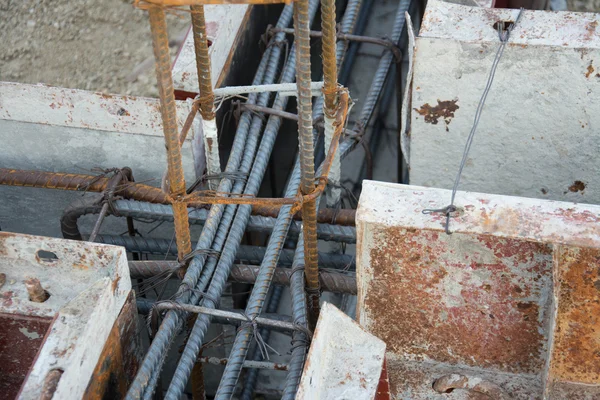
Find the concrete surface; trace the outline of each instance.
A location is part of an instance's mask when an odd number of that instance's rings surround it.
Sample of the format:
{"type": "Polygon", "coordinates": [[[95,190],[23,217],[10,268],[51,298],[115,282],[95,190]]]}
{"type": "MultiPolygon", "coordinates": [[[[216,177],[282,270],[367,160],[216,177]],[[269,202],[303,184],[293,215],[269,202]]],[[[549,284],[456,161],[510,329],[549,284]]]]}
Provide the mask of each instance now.
{"type": "MultiPolygon", "coordinates": [[[[600,122],[600,115],[595,111],[600,99],[599,83],[600,35],[596,30],[600,20],[599,14],[525,10],[509,41],[498,67],[461,180],[460,189],[491,193],[587,203],[600,203],[600,182],[596,173],[600,165],[597,155],[600,150],[600,136],[596,135],[600,122]]],[[[430,0],[416,44],[411,112],[410,151],[410,184],[450,188],[454,181],[467,137],[499,43],[498,35],[493,26],[497,21],[514,21],[519,11],[504,9],[484,9],[430,0]]]]}
{"type": "MultiPolygon", "coordinates": [[[[33,169],[94,175],[93,168],[131,167],[137,181],[160,187],[160,180],[166,168],[166,153],[158,100],[125,96],[112,96],[83,91],[35,85],[0,83],[0,139],[4,145],[0,148],[0,168],[33,169]]],[[[5,201],[0,202],[0,227],[6,231],[61,237],[59,222],[60,216],[65,207],[83,193],[1,186],[0,195],[5,201]]],[[[184,169],[187,183],[195,181],[194,160],[191,144],[192,137],[188,137],[182,151],[184,169]]],[[[180,130],[189,111],[187,102],[177,102],[180,130]]]]}
{"type": "MultiPolygon", "coordinates": [[[[53,398],[81,398],[91,378],[107,338],[131,290],[131,284],[125,252],[122,248],[111,246],[7,233],[0,233],[0,246],[2,253],[0,260],[0,271],[6,275],[6,282],[0,289],[1,294],[0,313],[7,314],[54,318],[19,395],[19,399],[40,399],[46,376],[50,370],[59,369],[63,371],[53,398]],[[37,278],[50,296],[44,303],[31,302],[23,281],[29,278],[37,278]],[[49,254],[54,254],[54,258],[47,258],[49,254]]],[[[32,333],[25,330],[23,334],[33,339],[38,337],[38,333],[32,333]]]]}
{"type": "MultiPolygon", "coordinates": [[[[600,389],[600,362],[595,354],[600,350],[599,332],[600,324],[599,294],[595,286],[600,279],[597,266],[600,255],[600,206],[474,193],[459,191],[456,198],[459,214],[451,219],[450,236],[444,232],[446,217],[442,214],[423,214],[424,209],[445,207],[451,197],[448,190],[365,181],[357,215],[357,254],[358,320],[368,330],[386,342],[388,351],[390,382],[395,398],[427,399],[448,398],[433,391],[431,383],[442,375],[450,373],[473,374],[502,387],[513,399],[541,399],[545,392],[548,398],[561,399],[559,392],[567,382],[572,395],[590,396],[600,389]]],[[[468,392],[458,389],[451,399],[470,399],[468,392]]]]}
{"type": "Polygon", "coordinates": [[[381,374],[386,346],[384,342],[367,332],[363,328],[337,308],[329,303],[325,302],[322,307],[303,372],[296,398],[297,400],[344,399],[374,399],[381,374]]]}

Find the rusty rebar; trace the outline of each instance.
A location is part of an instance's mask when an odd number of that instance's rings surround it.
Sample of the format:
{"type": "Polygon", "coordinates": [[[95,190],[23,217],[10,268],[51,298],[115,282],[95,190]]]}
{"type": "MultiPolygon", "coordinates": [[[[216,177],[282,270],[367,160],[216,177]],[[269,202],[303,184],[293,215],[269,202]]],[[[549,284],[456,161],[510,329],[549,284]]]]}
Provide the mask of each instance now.
{"type": "Polygon", "coordinates": [[[49,371],[44,379],[40,395],[38,400],[51,400],[54,396],[60,380],[64,371],[61,369],[53,369],[49,371]]]}
{"type": "MultiPolygon", "coordinates": [[[[18,170],[14,169],[0,168],[0,185],[16,186],[51,189],[74,191],[103,192],[106,188],[110,178],[99,176],[30,170],[18,170]]],[[[120,185],[116,188],[115,193],[125,198],[153,203],[166,204],[170,204],[169,196],[158,188],[140,183],[127,182],[120,185]]]]}
{"type": "Polygon", "coordinates": [[[209,56],[204,9],[204,5],[191,5],[192,27],[196,59],[196,63],[198,75],[200,110],[203,120],[211,120],[215,118],[214,107],[214,95],[212,86],[210,57],[209,56]]]}
{"type": "Polygon", "coordinates": [[[38,303],[42,303],[46,301],[50,296],[48,292],[43,288],[38,278],[27,278],[24,283],[27,291],[29,295],[29,300],[38,303]]]}
{"type": "MultiPolygon", "coordinates": [[[[0,185],[52,189],[74,191],[103,192],[107,186],[109,178],[80,174],[74,174],[29,170],[21,170],[0,168],[0,185]]],[[[115,193],[123,198],[157,204],[170,204],[169,196],[158,188],[140,183],[128,182],[120,185],[116,188],[115,193]]],[[[350,209],[321,209],[318,214],[318,222],[349,226],[354,226],[356,210],[350,209]]],[[[280,210],[280,205],[254,204],[252,208],[252,214],[276,218],[280,210]]],[[[202,202],[189,202],[188,205],[192,207],[202,207],[202,202]]],[[[300,210],[294,217],[297,221],[302,219],[302,214],[300,210]]]]}
{"type": "MultiPolygon", "coordinates": [[[[326,269],[319,270],[319,278],[323,291],[338,293],[357,294],[356,278],[354,273],[344,273],[339,271],[326,269]]],[[[178,263],[174,261],[164,261],[150,260],[148,261],[130,261],[129,266],[130,274],[132,279],[142,279],[153,278],[159,276],[168,276],[171,272],[175,272],[179,267],[178,263]]],[[[243,264],[235,264],[228,279],[231,282],[248,283],[252,284],[256,281],[259,271],[259,266],[243,264]]],[[[273,281],[271,283],[284,286],[289,286],[292,273],[292,269],[279,267],[274,270],[273,281]]]]}
{"type": "MultiPolygon", "coordinates": [[[[310,41],[310,23],[308,13],[308,0],[296,0],[294,4],[294,27],[296,54],[296,79],[298,90],[298,113],[299,153],[302,178],[300,188],[302,195],[308,195],[315,192],[314,149],[312,133],[312,103],[310,86],[311,80],[310,41]]],[[[310,200],[302,203],[306,277],[307,287],[310,292],[312,320],[316,323],[319,312],[319,285],[317,260],[318,256],[316,226],[316,200],[310,200]]]]}
{"type": "MultiPolygon", "coordinates": [[[[348,34],[341,32],[336,32],[336,38],[348,42],[356,42],[373,44],[387,48],[393,53],[396,62],[401,62],[402,58],[402,52],[397,44],[395,44],[391,39],[366,36],[360,35],[348,34]]],[[[274,27],[269,30],[270,33],[282,32],[288,34],[292,34],[295,32],[290,28],[278,28],[274,27]]],[[[321,38],[324,36],[324,32],[311,30],[309,35],[313,38],[321,38]]]]}
{"type": "MultiPolygon", "coordinates": [[[[320,223],[329,223],[338,225],[351,226],[355,225],[356,209],[340,209],[326,208],[318,211],[317,220],[320,223]]],[[[279,207],[276,207],[264,205],[254,205],[252,210],[253,215],[257,215],[276,218],[279,211],[279,207]]],[[[295,219],[302,220],[302,212],[298,211],[294,216],[295,219]]]]}
{"type": "Polygon", "coordinates": [[[323,68],[324,84],[323,91],[325,104],[324,109],[325,115],[331,118],[335,118],[335,113],[337,106],[337,93],[338,85],[337,78],[336,35],[336,15],[335,0],[321,0],[322,38],[322,50],[323,68]]]}
{"type": "Polygon", "coordinates": [[[179,259],[183,260],[184,256],[191,252],[191,245],[187,206],[182,200],[186,193],[186,189],[177,126],[177,118],[174,91],[171,70],[171,61],[166,22],[164,10],[159,6],[149,7],[149,17],[153,47],[156,64],[156,74],[160,100],[163,129],[167,150],[167,155],[170,190],[172,201],[176,239],[179,252],[179,259]]]}

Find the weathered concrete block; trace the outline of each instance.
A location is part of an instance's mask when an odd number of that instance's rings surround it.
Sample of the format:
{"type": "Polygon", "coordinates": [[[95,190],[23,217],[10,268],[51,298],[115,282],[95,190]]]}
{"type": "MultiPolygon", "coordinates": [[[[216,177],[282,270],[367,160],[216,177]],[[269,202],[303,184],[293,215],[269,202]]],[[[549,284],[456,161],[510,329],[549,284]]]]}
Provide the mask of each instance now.
{"type": "MultiPolygon", "coordinates": [[[[445,216],[441,214],[422,214],[424,209],[445,207],[451,197],[448,190],[370,182],[364,182],[357,215],[358,242],[357,249],[358,319],[363,326],[387,343],[390,383],[397,398],[437,398],[431,384],[440,376],[455,373],[479,377],[501,388],[516,399],[540,399],[545,391],[553,398],[562,398],[552,392],[568,383],[573,393],[597,393],[600,387],[600,274],[600,206],[464,192],[458,192],[456,199],[459,215],[451,219],[451,235],[445,234],[445,216]]],[[[451,398],[468,398],[465,391],[457,391],[451,398]]]]}
{"type": "MultiPolygon", "coordinates": [[[[30,85],[0,82],[0,167],[30,170],[37,169],[48,171],[95,174],[92,170],[127,166],[132,168],[136,181],[159,187],[162,176],[167,166],[165,145],[158,99],[112,95],[38,85],[30,85]]],[[[2,186],[0,190],[0,227],[4,230],[61,237],[59,221],[63,210],[82,193],[20,188],[2,186]]],[[[191,144],[193,134],[189,135],[182,149],[182,157],[186,181],[191,182],[195,181],[194,154],[191,144]]],[[[186,102],[177,101],[178,122],[180,130],[191,108],[186,102]]]]}
{"type": "Polygon", "coordinates": [[[0,272],[2,276],[0,287],[0,361],[0,386],[4,398],[41,399],[122,398],[139,364],[139,349],[135,300],[132,290],[126,255],[123,248],[65,240],[0,232],[0,272]],[[38,281],[38,292],[46,292],[43,298],[35,297],[29,284],[33,278],[38,281]]]}
{"type": "MultiPolygon", "coordinates": [[[[600,135],[596,134],[600,123],[600,114],[595,110],[600,102],[600,34],[597,30],[600,14],[525,10],[511,35],[497,70],[461,180],[461,189],[481,192],[600,204],[600,180],[596,172],[600,167],[600,135]]],[[[429,1],[416,44],[410,113],[410,183],[416,185],[450,188],[454,181],[467,137],[500,41],[494,25],[499,21],[515,21],[517,10],[470,7],[438,1],[429,1]]]]}
{"type": "Polygon", "coordinates": [[[322,307],[296,396],[296,400],[355,399],[372,399],[376,397],[384,363],[384,357],[386,346],[382,341],[368,332],[349,317],[330,303],[325,302],[322,307]]]}

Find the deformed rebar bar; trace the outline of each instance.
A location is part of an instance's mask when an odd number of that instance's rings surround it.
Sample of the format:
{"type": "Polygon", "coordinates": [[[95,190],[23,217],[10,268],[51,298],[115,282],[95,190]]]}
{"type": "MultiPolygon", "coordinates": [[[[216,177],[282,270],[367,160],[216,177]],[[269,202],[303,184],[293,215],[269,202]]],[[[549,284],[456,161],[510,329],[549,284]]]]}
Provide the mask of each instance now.
{"type": "MultiPolygon", "coordinates": [[[[136,236],[102,235],[97,235],[97,242],[102,243],[125,247],[129,251],[134,253],[160,255],[175,255],[179,253],[175,243],[168,239],[152,238],[136,236]]],[[[354,256],[346,254],[326,253],[318,253],[318,262],[321,267],[345,270],[355,270],[355,260],[354,256]]],[[[266,247],[243,245],[239,245],[236,252],[233,255],[235,261],[243,263],[256,264],[260,264],[268,252],[266,247]]],[[[283,249],[278,261],[280,265],[292,265],[294,255],[294,251],[289,249],[283,249]]],[[[220,252],[204,250],[203,255],[213,256],[217,259],[220,252]]],[[[195,248],[197,243],[193,243],[195,248]]]]}
{"type": "MultiPolygon", "coordinates": [[[[106,188],[111,179],[101,176],[53,172],[34,170],[23,170],[0,168],[0,185],[50,189],[89,192],[103,192],[106,188]]],[[[124,198],[155,204],[171,204],[168,195],[159,188],[140,183],[128,182],[119,185],[115,190],[115,196],[120,196],[124,198]]],[[[354,226],[356,210],[348,209],[337,210],[333,209],[323,209],[318,212],[318,222],[349,226],[354,226]]],[[[281,205],[253,204],[252,209],[253,215],[277,218],[281,205]]],[[[206,203],[190,201],[188,207],[205,207],[206,203]]],[[[344,150],[344,154],[348,152],[353,142],[348,142],[340,145],[344,150]]],[[[240,124],[242,131],[247,128],[250,121],[242,118],[240,124]]],[[[302,220],[302,215],[300,211],[293,216],[297,220],[302,220]]],[[[224,180],[231,182],[231,177],[224,176],[224,180]]],[[[243,146],[242,137],[236,145],[243,146]]],[[[251,118],[250,113],[246,113],[246,118],[251,118]]]]}
{"type": "MultiPolygon", "coordinates": [[[[315,190],[314,155],[314,148],[312,130],[312,102],[310,89],[311,75],[310,48],[310,36],[309,5],[308,0],[296,0],[294,4],[294,30],[296,58],[296,80],[298,87],[298,126],[300,163],[302,174],[300,189],[302,194],[306,195],[310,194],[315,190]]],[[[306,275],[307,287],[310,292],[312,315],[315,322],[319,312],[319,291],[317,253],[316,216],[316,201],[309,201],[302,204],[304,241],[305,245],[305,262],[307,271],[306,275]]]]}
{"type": "Polygon", "coordinates": [[[170,196],[173,200],[172,204],[174,217],[174,223],[180,261],[191,251],[191,245],[187,206],[181,199],[186,193],[186,189],[177,126],[177,117],[173,84],[171,70],[171,59],[167,31],[165,12],[162,7],[152,6],[149,10],[149,16],[152,40],[156,66],[156,72],[164,134],[167,150],[168,171],[170,186],[170,196]]]}
{"type": "MultiPolygon", "coordinates": [[[[230,230],[224,248],[228,251],[223,251],[208,289],[211,298],[217,297],[221,294],[235,258],[235,251],[239,246],[251,208],[247,205],[241,205],[238,209],[237,214],[230,230]]],[[[167,398],[177,399],[184,387],[189,376],[189,372],[210,323],[210,318],[202,315],[197,319],[184,350],[170,387],[167,393],[167,398]]],[[[268,164],[268,160],[272,150],[282,119],[272,115],[269,119],[258,150],[252,172],[249,177],[245,192],[251,194],[257,191],[268,164]]],[[[295,70],[295,61],[294,51],[292,50],[282,75],[281,82],[292,82],[295,70]]],[[[274,103],[273,108],[278,109],[283,109],[287,103],[287,98],[277,96],[274,103]]],[[[202,304],[214,307],[213,301],[205,297],[202,304]]],[[[316,12],[316,1],[312,1],[311,20],[316,12]]]]}
{"type": "MultiPolygon", "coordinates": [[[[146,394],[152,394],[155,389],[155,384],[166,357],[167,352],[184,321],[183,314],[176,312],[169,312],[163,320],[127,393],[127,399],[136,400],[146,394]]],[[[242,114],[236,132],[230,155],[224,172],[235,172],[239,170],[245,155],[255,150],[251,148],[246,148],[251,128],[258,117],[253,119],[249,112],[242,114]]],[[[199,297],[196,291],[189,289],[194,289],[199,280],[207,256],[199,255],[192,260],[184,277],[180,290],[179,301],[183,303],[191,302],[197,304],[199,297]]],[[[197,245],[201,249],[210,248],[224,217],[225,210],[234,207],[217,204],[211,208],[197,245]]],[[[257,85],[265,82],[272,83],[275,77],[276,68],[268,68],[272,59],[279,59],[280,47],[274,46],[267,49],[262,58],[252,84],[257,85]]],[[[226,176],[221,181],[218,188],[219,192],[230,192],[235,181],[226,176]]],[[[285,7],[280,18],[280,23],[285,26],[291,19],[291,7],[285,7]]],[[[253,103],[257,101],[257,94],[249,94],[248,102],[253,103]]]]}
{"type": "MultiPolygon", "coordinates": [[[[246,360],[243,365],[244,368],[254,369],[258,370],[263,369],[269,370],[284,371],[288,371],[288,366],[285,364],[276,363],[265,361],[260,361],[246,360]]],[[[225,365],[229,362],[227,358],[208,357],[202,356],[198,358],[198,362],[207,363],[215,365],[225,365]]]]}
{"type": "MultiPolygon", "coordinates": [[[[96,214],[102,209],[98,197],[93,196],[77,197],[64,211],[61,217],[61,230],[64,238],[72,240],[83,240],[78,225],[79,218],[85,215],[96,214]]],[[[129,200],[113,200],[109,213],[113,211],[121,216],[152,221],[173,221],[173,213],[170,206],[129,200]]],[[[320,240],[348,243],[356,243],[356,228],[349,226],[343,226],[331,224],[317,223],[317,235],[320,240]]],[[[252,215],[247,226],[247,231],[254,232],[271,233],[276,222],[276,218],[252,215]]],[[[209,210],[188,208],[188,213],[190,224],[204,224],[208,218],[209,210]]],[[[290,226],[289,234],[295,238],[301,231],[301,222],[293,221],[290,226]]]]}
{"type": "Polygon", "coordinates": [[[208,46],[208,40],[206,32],[206,25],[203,5],[191,5],[191,10],[192,28],[198,76],[200,112],[204,120],[212,120],[215,118],[214,107],[214,96],[211,77],[211,67],[208,46]]]}
{"type": "MultiPolygon", "coordinates": [[[[345,272],[335,269],[320,268],[319,273],[319,277],[322,290],[327,292],[353,294],[357,294],[356,279],[355,272],[345,272]]],[[[129,264],[130,275],[132,279],[143,279],[166,275],[177,270],[179,264],[174,261],[163,261],[149,260],[147,261],[130,261],[129,264]]],[[[257,281],[260,267],[255,265],[239,264],[235,264],[232,269],[228,281],[233,282],[246,283],[253,284],[257,281]]],[[[277,285],[290,286],[292,271],[290,268],[276,268],[273,274],[272,283],[277,285]]]]}

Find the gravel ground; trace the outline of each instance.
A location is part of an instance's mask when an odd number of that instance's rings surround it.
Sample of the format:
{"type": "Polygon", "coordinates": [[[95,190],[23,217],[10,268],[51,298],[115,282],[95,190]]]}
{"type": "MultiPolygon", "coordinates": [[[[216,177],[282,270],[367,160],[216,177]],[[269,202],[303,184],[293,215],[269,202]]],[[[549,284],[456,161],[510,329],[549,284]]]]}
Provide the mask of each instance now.
{"type": "MultiPolygon", "coordinates": [[[[49,85],[121,94],[157,97],[149,24],[146,12],[133,7],[130,0],[0,0],[0,81],[10,81],[26,83],[44,83],[49,85]]],[[[174,56],[189,26],[189,16],[168,15],[169,36],[174,56]]]]}
{"type": "Polygon", "coordinates": [[[591,0],[586,1],[582,0],[568,0],[567,3],[568,9],[572,11],[587,12],[598,12],[600,9],[600,0],[591,0]]]}
{"type": "MultiPolygon", "coordinates": [[[[10,81],[26,83],[44,83],[49,85],[97,91],[107,93],[157,97],[156,91],[149,26],[146,12],[133,8],[131,0],[0,0],[0,81],[10,81]]],[[[169,14],[167,18],[173,57],[189,27],[189,17],[169,14]]],[[[568,10],[593,12],[600,10],[600,0],[568,0],[568,10]]]]}

